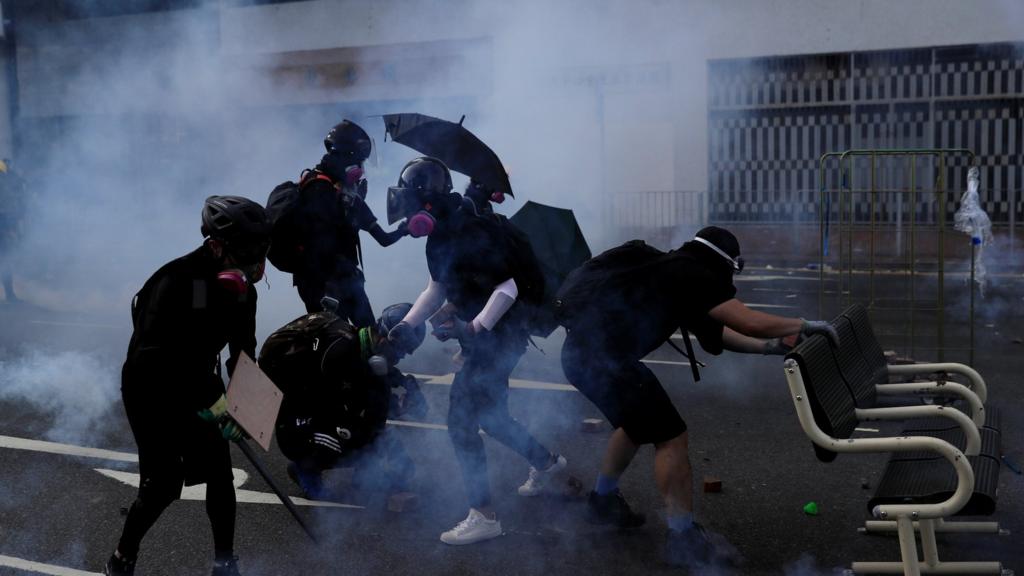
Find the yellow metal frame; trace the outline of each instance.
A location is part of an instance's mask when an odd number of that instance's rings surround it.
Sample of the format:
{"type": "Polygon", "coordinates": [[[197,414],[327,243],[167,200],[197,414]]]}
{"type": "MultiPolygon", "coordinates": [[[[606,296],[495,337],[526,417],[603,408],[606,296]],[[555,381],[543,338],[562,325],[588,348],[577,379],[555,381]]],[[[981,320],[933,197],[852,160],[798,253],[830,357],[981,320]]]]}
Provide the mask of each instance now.
{"type": "MultiPolygon", "coordinates": [[[[938,237],[936,310],[938,323],[937,345],[938,361],[943,362],[945,351],[955,349],[945,344],[945,239],[947,214],[946,203],[946,171],[949,157],[967,157],[969,167],[975,165],[975,154],[971,150],[963,148],[944,149],[857,149],[823,154],[819,160],[820,195],[819,200],[819,317],[825,317],[827,228],[831,224],[829,202],[833,194],[838,194],[838,220],[836,224],[839,265],[836,269],[836,293],[841,308],[853,301],[853,236],[854,222],[852,193],[869,193],[870,202],[868,284],[867,309],[879,309],[875,304],[876,247],[875,234],[879,228],[876,219],[880,192],[910,193],[909,249],[907,253],[907,269],[910,285],[908,352],[913,357],[916,343],[915,310],[917,301],[915,279],[918,272],[915,268],[918,188],[918,157],[934,158],[936,173],[932,190],[937,208],[936,221],[938,237]],[[879,188],[877,180],[878,159],[905,157],[909,161],[908,188],[897,190],[879,188]],[[855,162],[865,158],[869,163],[869,184],[867,188],[853,188],[855,162]],[[829,188],[827,178],[829,163],[838,163],[838,181],[834,188],[829,188]],[[844,226],[849,226],[844,247],[844,226]],[[844,270],[844,264],[847,253],[850,265],[844,270]]],[[[972,257],[970,271],[969,344],[967,348],[971,365],[974,361],[974,264],[972,257]]]]}

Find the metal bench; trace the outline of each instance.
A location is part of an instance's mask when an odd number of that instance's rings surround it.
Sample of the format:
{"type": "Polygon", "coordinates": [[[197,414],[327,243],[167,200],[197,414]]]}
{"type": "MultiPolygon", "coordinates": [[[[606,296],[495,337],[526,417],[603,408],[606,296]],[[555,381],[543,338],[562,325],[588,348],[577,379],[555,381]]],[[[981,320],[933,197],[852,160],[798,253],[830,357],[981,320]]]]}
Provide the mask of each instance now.
{"type": "MultiPolygon", "coordinates": [[[[985,441],[972,419],[958,409],[937,405],[923,405],[882,408],[858,408],[853,391],[840,370],[836,353],[822,336],[815,336],[804,341],[786,356],[784,369],[802,429],[819,450],[834,454],[852,452],[887,452],[894,453],[868,506],[881,530],[890,528],[898,533],[901,555],[900,562],[854,562],[851,567],[853,573],[917,574],[1008,574],[999,562],[940,562],[934,533],[942,531],[983,531],[959,528],[960,523],[946,523],[945,519],[955,515],[991,513],[995,508],[1000,460],[982,453],[998,444],[998,437],[989,432],[985,441]],[[938,416],[955,423],[952,429],[907,433],[892,437],[850,438],[861,420],[904,420],[938,416]],[[918,557],[916,539],[919,530],[924,559],[918,557]],[[962,451],[951,440],[965,446],[962,451]]],[[[840,357],[852,343],[841,338],[840,357]]],[[[994,523],[976,523],[988,528],[994,523]]]]}

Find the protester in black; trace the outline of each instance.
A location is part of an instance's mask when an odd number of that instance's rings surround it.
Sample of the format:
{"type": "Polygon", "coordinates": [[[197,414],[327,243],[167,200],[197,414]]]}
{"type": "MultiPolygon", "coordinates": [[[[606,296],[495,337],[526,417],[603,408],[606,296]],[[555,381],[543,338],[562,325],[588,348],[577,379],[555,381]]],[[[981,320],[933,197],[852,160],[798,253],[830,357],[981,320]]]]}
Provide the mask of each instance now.
{"type": "Polygon", "coordinates": [[[228,417],[224,383],[219,373],[220,351],[227,345],[230,351],[227,366],[230,375],[242,352],[255,357],[255,322],[257,295],[254,285],[263,275],[270,228],[264,208],[248,199],[233,196],[212,196],[206,200],[202,215],[202,232],[206,239],[200,248],[161,267],[144,285],[132,302],[133,333],[122,373],[122,395],[128,419],[139,449],[140,490],[128,513],[120,541],[104,570],[107,575],[132,575],[141,540],[166,507],[180,496],[182,485],[206,483],[207,511],[213,532],[215,556],[213,576],[238,575],[237,559],[233,554],[235,500],[228,440],[241,439],[241,429],[228,417]]]}
{"type": "MultiPolygon", "coordinates": [[[[411,308],[411,304],[398,304],[387,307],[375,325],[361,328],[355,327],[328,310],[309,314],[296,319],[273,333],[262,346],[259,362],[261,368],[285,394],[276,424],[278,445],[289,460],[288,473],[308,497],[315,499],[332,499],[332,491],[324,488],[321,477],[326,469],[354,467],[353,484],[360,488],[396,492],[407,491],[416,469],[401,443],[385,425],[388,416],[426,410],[426,405],[415,378],[401,373],[394,365],[405,355],[387,341],[387,333],[411,308]]],[[[425,334],[422,329],[417,336],[421,342],[425,334]]]]}
{"type": "Polygon", "coordinates": [[[373,312],[365,292],[359,241],[359,230],[366,230],[382,246],[389,246],[408,233],[403,225],[390,232],[385,232],[366,203],[367,183],[363,176],[363,164],[372,152],[372,143],[365,131],[353,122],[345,120],[331,129],[324,141],[327,151],[315,168],[304,173],[300,182],[301,193],[297,217],[303,224],[303,237],[299,241],[304,248],[299,269],[293,276],[293,282],[309,313],[321,310],[321,298],[328,296],[338,301],[339,314],[358,326],[368,326],[374,323],[373,312]]]}
{"type": "Polygon", "coordinates": [[[516,256],[512,251],[513,244],[495,215],[479,215],[472,202],[453,192],[449,169],[435,158],[419,158],[405,165],[397,186],[389,189],[389,219],[407,218],[410,231],[427,235],[426,256],[431,280],[406,317],[389,333],[389,338],[402,348],[414,330],[439,309],[446,299],[454,306],[454,317],[433,333],[440,339],[456,338],[460,341],[464,363],[452,382],[448,420],[449,435],[462,470],[470,507],[469,515],[453,529],[442,534],[440,539],[447,544],[467,544],[501,535],[501,526],[492,508],[484,448],[479,429],[516,451],[532,464],[530,477],[518,491],[523,495],[536,495],[555,474],[565,469],[566,460],[543,447],[508,412],[508,383],[510,375],[529,342],[524,308],[518,300],[516,256]]]}
{"type": "MultiPolygon", "coordinates": [[[[644,515],[633,512],[618,490],[618,480],[642,443],[655,445],[655,482],[668,507],[669,538],[667,549],[669,563],[690,566],[711,561],[715,551],[701,526],[693,521],[691,466],[688,459],[688,428],[653,372],[640,360],[671,338],[682,326],[684,339],[692,332],[704,350],[716,355],[725,350],[749,353],[784,354],[796,338],[781,342],[782,337],[820,332],[839,339],[828,323],[781,317],[752,310],[736,299],[732,276],[744,267],[736,237],[723,228],[707,227],[657,265],[633,265],[629,278],[606,285],[615,285],[615,294],[601,295],[599,290],[561,313],[568,333],[562,352],[562,365],[568,380],[599,408],[615,429],[608,443],[596,485],[588,500],[588,519],[596,523],[613,523],[623,528],[643,524],[644,515]]],[[[628,244],[614,250],[629,250],[628,244]]]]}

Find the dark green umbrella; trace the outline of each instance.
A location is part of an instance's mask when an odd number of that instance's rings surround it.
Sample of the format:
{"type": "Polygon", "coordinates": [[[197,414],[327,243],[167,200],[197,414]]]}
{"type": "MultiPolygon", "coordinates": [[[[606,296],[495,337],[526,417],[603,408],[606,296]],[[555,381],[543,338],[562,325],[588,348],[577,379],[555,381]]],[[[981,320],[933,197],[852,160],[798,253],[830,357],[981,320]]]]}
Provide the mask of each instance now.
{"type": "Polygon", "coordinates": [[[468,176],[494,191],[513,196],[507,173],[499,158],[489,147],[462,125],[462,119],[457,123],[417,113],[383,114],[387,135],[395,142],[405,145],[422,154],[439,159],[450,169],[468,176]]]}
{"type": "MultiPolygon", "coordinates": [[[[591,258],[591,252],[571,209],[558,208],[529,201],[509,220],[526,235],[541,266],[545,281],[545,302],[553,303],[558,289],[571,271],[575,269],[591,258]]],[[[550,326],[552,332],[555,326],[550,326]]]]}

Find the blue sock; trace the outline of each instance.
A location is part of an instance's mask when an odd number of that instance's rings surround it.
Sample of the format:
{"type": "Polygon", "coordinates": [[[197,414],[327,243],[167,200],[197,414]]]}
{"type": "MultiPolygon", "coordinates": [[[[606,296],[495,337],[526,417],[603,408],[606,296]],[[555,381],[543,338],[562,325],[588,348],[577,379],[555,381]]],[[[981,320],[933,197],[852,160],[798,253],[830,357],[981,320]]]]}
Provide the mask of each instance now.
{"type": "Polygon", "coordinates": [[[618,490],[618,478],[606,476],[602,474],[599,474],[595,486],[594,491],[599,495],[607,495],[618,490]]]}
{"type": "Polygon", "coordinates": [[[694,522],[692,513],[685,513],[681,514],[669,514],[667,517],[668,529],[679,532],[683,532],[692,528],[694,522]]]}

